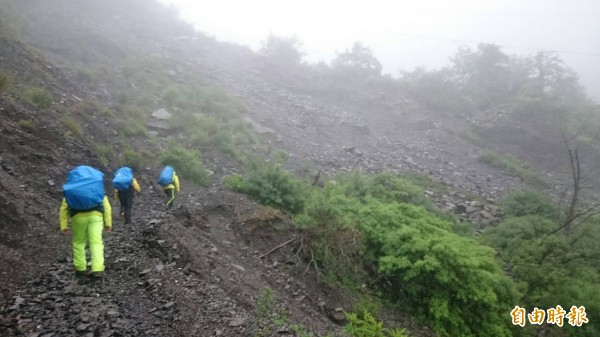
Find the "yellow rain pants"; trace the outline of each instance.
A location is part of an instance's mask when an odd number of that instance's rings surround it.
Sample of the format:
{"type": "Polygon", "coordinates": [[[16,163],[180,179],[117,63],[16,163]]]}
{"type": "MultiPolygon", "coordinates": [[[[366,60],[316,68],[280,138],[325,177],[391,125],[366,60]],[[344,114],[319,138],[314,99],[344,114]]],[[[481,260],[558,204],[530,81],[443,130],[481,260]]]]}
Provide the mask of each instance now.
{"type": "Polygon", "coordinates": [[[104,247],[102,235],[104,226],[102,212],[94,211],[76,214],[72,219],[72,235],[73,257],[74,266],[76,271],[85,271],[87,267],[86,252],[86,245],[89,241],[89,244],[92,265],[91,272],[101,272],[105,270],[104,261],[104,247]]]}

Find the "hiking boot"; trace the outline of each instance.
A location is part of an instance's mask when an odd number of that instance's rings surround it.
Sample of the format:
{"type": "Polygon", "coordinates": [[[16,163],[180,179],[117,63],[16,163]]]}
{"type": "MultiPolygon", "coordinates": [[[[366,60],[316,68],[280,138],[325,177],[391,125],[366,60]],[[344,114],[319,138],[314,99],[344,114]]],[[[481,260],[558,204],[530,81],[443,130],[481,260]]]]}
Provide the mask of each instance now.
{"type": "Polygon", "coordinates": [[[92,274],[91,274],[93,279],[99,280],[104,278],[104,272],[92,272],[92,274]]]}
{"type": "Polygon", "coordinates": [[[75,277],[79,279],[87,277],[87,271],[75,271],[75,277]]]}

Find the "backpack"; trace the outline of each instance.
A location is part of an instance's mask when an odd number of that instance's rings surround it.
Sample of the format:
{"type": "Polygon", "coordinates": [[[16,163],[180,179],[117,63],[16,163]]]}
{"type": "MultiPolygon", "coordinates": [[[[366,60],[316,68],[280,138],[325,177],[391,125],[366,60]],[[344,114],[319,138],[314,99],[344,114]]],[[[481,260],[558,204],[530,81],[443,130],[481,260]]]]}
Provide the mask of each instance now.
{"type": "Polygon", "coordinates": [[[103,179],[104,174],[96,169],[89,166],[78,166],[69,172],[67,179],[63,187],[63,192],[68,206],[74,211],[81,211],[98,210],[103,211],[104,188],[103,179]]]}
{"type": "Polygon", "coordinates": [[[128,167],[120,167],[115,173],[114,177],[112,181],[112,186],[116,189],[120,191],[125,191],[129,189],[132,185],[133,179],[133,170],[128,167]]]}
{"type": "Polygon", "coordinates": [[[158,179],[158,184],[162,186],[166,186],[172,183],[173,182],[174,168],[168,165],[166,166],[165,166],[158,179]]]}

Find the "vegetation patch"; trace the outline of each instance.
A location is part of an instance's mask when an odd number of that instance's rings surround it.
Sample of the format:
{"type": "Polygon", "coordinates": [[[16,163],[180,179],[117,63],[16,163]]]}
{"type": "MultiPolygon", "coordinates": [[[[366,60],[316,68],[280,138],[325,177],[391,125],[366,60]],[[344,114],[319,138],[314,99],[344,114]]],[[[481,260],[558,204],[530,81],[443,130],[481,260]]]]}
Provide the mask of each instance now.
{"type": "Polygon", "coordinates": [[[1,91],[8,87],[9,83],[9,78],[7,74],[3,72],[0,72],[0,91],[1,91]]]}
{"type": "Polygon", "coordinates": [[[408,337],[408,335],[404,329],[393,329],[385,328],[382,321],[378,321],[374,316],[367,311],[364,311],[359,314],[353,313],[346,313],[345,315],[348,323],[345,327],[345,332],[354,337],[408,337]]]}
{"type": "Polygon", "coordinates": [[[19,120],[18,124],[20,128],[29,133],[33,133],[36,129],[36,127],[35,123],[31,120],[30,120],[23,119],[19,120]]]}
{"type": "Polygon", "coordinates": [[[487,152],[479,158],[479,160],[489,165],[503,170],[522,179],[526,182],[538,186],[542,184],[542,181],[538,174],[530,165],[523,162],[517,158],[509,154],[501,156],[491,152],[487,152]]]}
{"type": "Polygon", "coordinates": [[[356,173],[336,180],[336,184],[328,184],[322,189],[314,189],[308,194],[303,212],[294,219],[310,235],[304,245],[305,254],[326,274],[335,273],[330,279],[345,280],[347,285],[371,284],[381,295],[392,303],[402,303],[404,310],[409,310],[432,326],[440,335],[475,336],[510,336],[510,331],[505,319],[506,313],[512,309],[519,293],[510,279],[505,276],[491,249],[469,238],[462,237],[452,232],[453,225],[427,210],[426,203],[421,189],[407,181],[389,174],[384,174],[371,177],[356,173]]]}
{"type": "Polygon", "coordinates": [[[413,184],[425,189],[429,189],[438,191],[442,192],[447,191],[447,187],[443,184],[433,180],[428,176],[424,174],[416,172],[405,172],[400,175],[400,177],[408,181],[413,184]]]}
{"type": "Polygon", "coordinates": [[[122,166],[127,166],[136,169],[142,168],[145,163],[145,159],[143,154],[136,151],[130,148],[125,148],[122,155],[120,162],[121,167],[122,166]]]}
{"type": "Polygon", "coordinates": [[[69,114],[65,114],[61,119],[61,121],[70,133],[71,135],[76,136],[82,136],[83,134],[83,130],[80,124],[73,116],[69,114]]]}
{"type": "MultiPolygon", "coordinates": [[[[546,310],[561,305],[567,313],[573,305],[585,307],[589,323],[600,321],[600,293],[596,290],[600,277],[600,270],[598,262],[599,251],[597,243],[600,238],[600,219],[597,215],[589,217],[578,225],[572,232],[561,231],[562,216],[563,212],[562,208],[540,195],[530,191],[520,191],[512,194],[504,200],[505,214],[503,221],[484,232],[483,240],[498,252],[498,256],[503,262],[506,270],[517,283],[518,288],[523,294],[517,304],[530,312],[535,308],[546,310]]],[[[547,327],[529,324],[519,330],[519,335],[535,336],[547,333],[563,336],[596,336],[600,334],[600,328],[595,324],[584,324],[579,327],[569,325],[566,320],[563,327],[547,327]]]]}
{"type": "Polygon", "coordinates": [[[50,93],[46,89],[42,88],[32,88],[27,91],[26,96],[27,101],[34,105],[39,109],[42,110],[46,109],[50,107],[52,103],[52,97],[50,93]]]}
{"type": "Polygon", "coordinates": [[[235,191],[242,192],[254,197],[260,203],[288,211],[294,214],[298,213],[303,209],[304,195],[308,187],[308,183],[296,178],[290,173],[284,170],[280,164],[265,161],[264,159],[251,155],[247,155],[243,162],[244,176],[235,175],[225,180],[225,186],[235,191]]]}
{"type": "Polygon", "coordinates": [[[96,153],[100,161],[104,166],[108,166],[109,162],[109,159],[113,152],[112,146],[109,144],[98,144],[95,146],[96,152],[96,153]]]}
{"type": "Polygon", "coordinates": [[[483,142],[479,134],[472,130],[465,130],[459,133],[459,137],[475,145],[480,146],[481,146],[483,142]]]}
{"type": "Polygon", "coordinates": [[[201,153],[196,150],[187,149],[178,145],[171,144],[167,150],[162,153],[161,162],[164,165],[171,165],[180,176],[197,184],[203,186],[208,186],[210,182],[210,177],[201,160],[201,153]]]}

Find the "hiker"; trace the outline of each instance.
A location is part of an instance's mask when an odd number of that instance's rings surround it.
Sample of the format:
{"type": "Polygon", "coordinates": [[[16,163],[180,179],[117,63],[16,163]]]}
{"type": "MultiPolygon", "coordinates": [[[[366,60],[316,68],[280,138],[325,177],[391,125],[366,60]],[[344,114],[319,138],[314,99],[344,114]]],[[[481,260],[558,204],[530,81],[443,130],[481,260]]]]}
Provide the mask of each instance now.
{"type": "Polygon", "coordinates": [[[158,181],[159,185],[161,185],[166,196],[166,206],[169,210],[174,205],[175,191],[179,193],[180,189],[179,180],[177,175],[172,166],[166,165],[160,175],[158,181]]]}
{"type": "Polygon", "coordinates": [[[133,204],[134,192],[140,193],[141,190],[137,181],[133,176],[133,169],[125,166],[118,169],[115,173],[112,184],[115,189],[115,202],[118,198],[120,205],[120,216],[124,218],[124,224],[126,225],[131,223],[131,212],[133,204]]]}
{"type": "Polygon", "coordinates": [[[91,275],[96,278],[101,278],[105,269],[104,260],[104,247],[102,235],[103,228],[108,232],[112,230],[111,207],[109,201],[104,192],[103,173],[89,166],[78,166],[69,172],[66,182],[63,186],[64,197],[60,209],[59,221],[61,234],[66,235],[69,228],[69,218],[71,219],[73,260],[76,278],[87,275],[86,245],[89,241],[89,247],[91,259],[91,275]]]}

